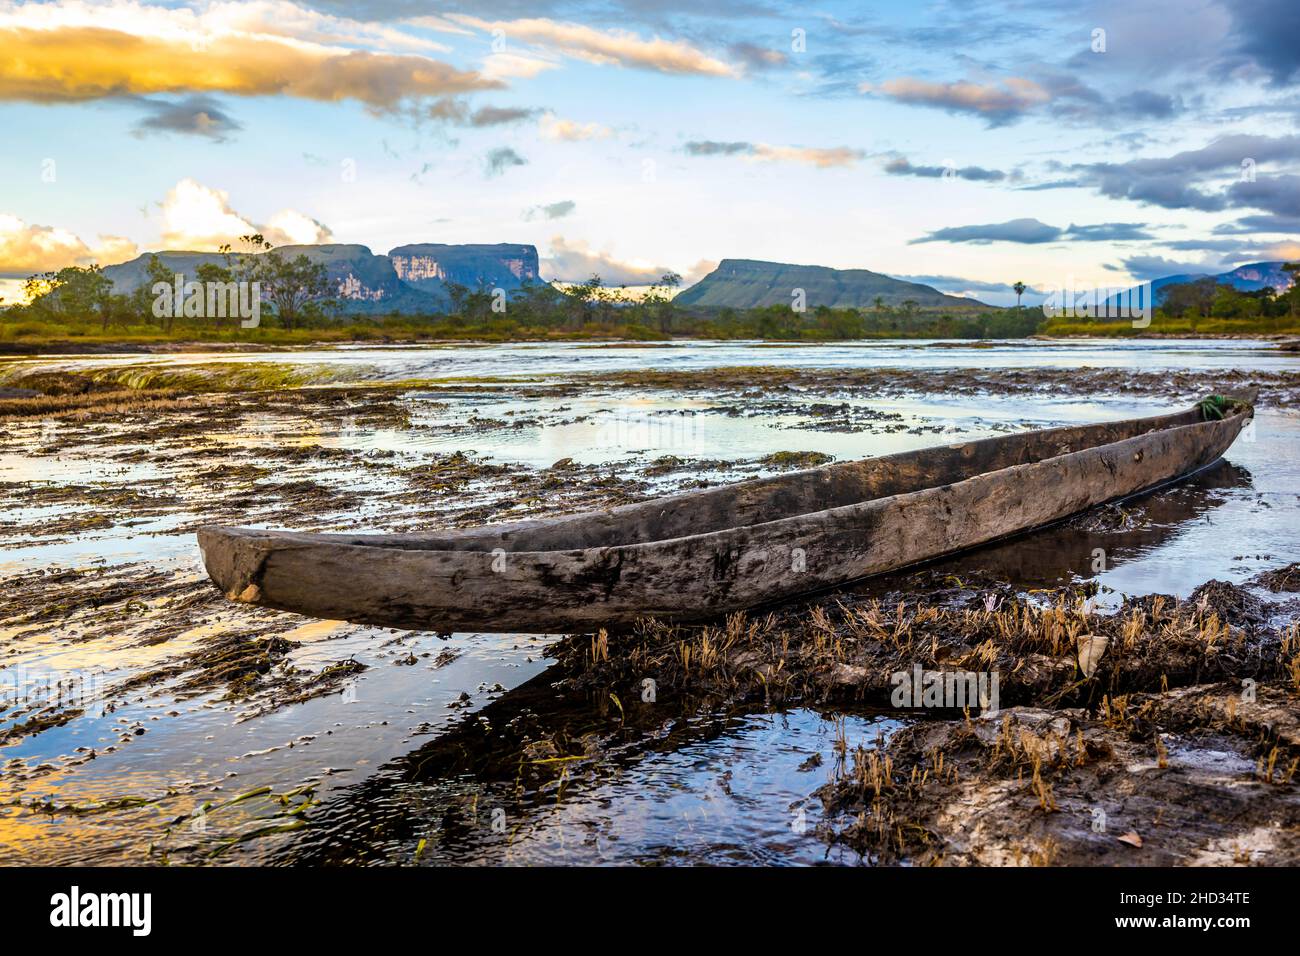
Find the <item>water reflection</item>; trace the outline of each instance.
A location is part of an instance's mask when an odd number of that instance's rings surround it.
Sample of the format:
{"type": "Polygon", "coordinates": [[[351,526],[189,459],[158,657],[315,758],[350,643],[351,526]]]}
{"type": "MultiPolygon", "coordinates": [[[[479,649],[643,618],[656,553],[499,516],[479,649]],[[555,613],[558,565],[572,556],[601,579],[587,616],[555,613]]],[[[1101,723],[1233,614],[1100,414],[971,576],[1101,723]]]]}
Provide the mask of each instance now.
{"type": "Polygon", "coordinates": [[[782,712],[726,711],[684,701],[641,702],[565,697],[552,688],[553,675],[542,674],[330,801],[304,837],[278,854],[273,862],[303,864],[742,863],[857,862],[848,851],[829,851],[815,833],[820,805],[810,797],[834,766],[838,740],[850,747],[877,744],[901,724],[890,716],[869,714],[831,715],[800,708],[782,712]]]}

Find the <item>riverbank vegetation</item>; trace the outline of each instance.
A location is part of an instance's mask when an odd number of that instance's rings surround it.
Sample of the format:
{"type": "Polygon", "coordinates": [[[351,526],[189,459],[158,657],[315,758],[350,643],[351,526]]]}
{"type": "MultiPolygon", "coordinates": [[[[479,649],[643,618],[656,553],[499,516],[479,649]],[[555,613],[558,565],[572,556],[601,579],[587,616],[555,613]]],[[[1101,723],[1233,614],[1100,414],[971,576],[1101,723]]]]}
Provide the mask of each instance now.
{"type": "MultiPolygon", "coordinates": [[[[734,339],[814,342],[889,338],[1012,339],[1036,335],[1126,337],[1169,335],[1250,336],[1300,334],[1300,291],[1243,291],[1205,279],[1162,290],[1163,302],[1146,326],[1136,328],[1130,319],[1046,316],[1036,307],[924,310],[910,300],[893,306],[878,298],[872,307],[835,309],[820,305],[798,312],[783,304],[744,310],[679,306],[671,298],[682,280],[672,273],[639,292],[606,286],[598,276],[567,286],[532,284],[502,295],[496,290],[450,285],[446,311],[438,314],[357,313],[330,295],[322,266],[262,255],[256,276],[241,267],[241,258],[231,255],[229,267],[203,266],[201,282],[260,281],[264,308],[254,328],[238,317],[156,316],[148,285],[129,294],[117,293],[98,267],[70,267],[27,280],[25,303],[0,309],[0,351],[21,352],[61,343],[90,347],[119,344],[146,346],[190,342],[291,346],[338,342],[605,340],[655,341],[676,338],[734,339]]],[[[167,278],[151,264],[150,277],[164,283],[167,278]]]]}

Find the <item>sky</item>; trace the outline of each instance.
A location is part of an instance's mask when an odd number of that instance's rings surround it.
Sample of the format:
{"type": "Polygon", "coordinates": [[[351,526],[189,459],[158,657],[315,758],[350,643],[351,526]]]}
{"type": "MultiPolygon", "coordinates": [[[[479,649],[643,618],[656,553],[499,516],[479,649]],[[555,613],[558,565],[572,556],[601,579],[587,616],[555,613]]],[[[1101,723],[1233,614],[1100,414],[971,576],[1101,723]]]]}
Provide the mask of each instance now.
{"type": "Polygon", "coordinates": [[[1002,305],[1015,300],[1009,284],[1023,280],[1032,290],[1126,285],[1174,273],[1221,272],[1252,261],[1300,258],[1300,10],[1298,0],[1104,0],[1100,2],[784,2],[780,0],[482,0],[442,3],[432,0],[232,0],[174,3],[0,2],[0,295],[12,302],[25,276],[68,265],[109,264],[161,249],[209,250],[258,230],[273,243],[358,242],[378,253],[412,242],[522,242],[538,246],[544,279],[641,285],[672,269],[694,282],[727,257],[876,270],[1002,305]]]}

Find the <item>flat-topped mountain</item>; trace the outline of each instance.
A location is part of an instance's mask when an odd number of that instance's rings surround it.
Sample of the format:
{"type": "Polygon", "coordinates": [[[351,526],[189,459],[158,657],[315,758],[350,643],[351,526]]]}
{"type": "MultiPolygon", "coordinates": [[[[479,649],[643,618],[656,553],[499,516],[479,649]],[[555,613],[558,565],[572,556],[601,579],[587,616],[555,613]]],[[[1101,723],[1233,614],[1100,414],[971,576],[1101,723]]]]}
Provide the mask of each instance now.
{"type": "MultiPolygon", "coordinates": [[[[273,250],[288,260],[303,254],[312,262],[325,264],[337,298],[347,312],[378,314],[393,312],[412,314],[444,311],[449,305],[448,285],[457,284],[476,289],[482,286],[513,291],[528,283],[539,283],[537,248],[522,244],[428,244],[401,245],[386,255],[376,255],[366,246],[353,244],[286,245],[273,250]]],[[[183,274],[188,281],[197,279],[197,269],[204,264],[226,266],[225,256],[215,252],[165,251],[156,253],[166,272],[183,274]]],[[[127,262],[103,269],[117,292],[129,293],[148,283],[149,252],[127,262]]]]}
{"type": "Polygon", "coordinates": [[[675,301],[683,305],[743,309],[776,305],[790,306],[795,289],[804,289],[806,308],[813,309],[818,307],[871,309],[878,297],[885,306],[900,306],[911,300],[920,309],[981,307],[985,304],[972,299],[948,295],[926,285],[904,281],[863,269],[840,270],[821,266],[788,264],[746,259],[723,259],[714,271],[676,297],[675,301]]]}
{"type": "Polygon", "coordinates": [[[388,255],[399,279],[416,288],[426,288],[447,283],[455,283],[475,289],[482,285],[510,290],[527,283],[540,281],[538,254],[535,246],[519,244],[470,244],[460,245],[426,243],[400,246],[390,250],[388,255]]]}

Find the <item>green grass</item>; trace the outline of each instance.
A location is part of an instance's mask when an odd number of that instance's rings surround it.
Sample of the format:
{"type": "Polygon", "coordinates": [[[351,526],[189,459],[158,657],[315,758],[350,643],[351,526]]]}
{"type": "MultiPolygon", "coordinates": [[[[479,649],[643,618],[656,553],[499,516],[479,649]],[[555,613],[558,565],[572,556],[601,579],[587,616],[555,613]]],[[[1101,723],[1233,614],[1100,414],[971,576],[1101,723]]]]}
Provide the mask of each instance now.
{"type": "Polygon", "coordinates": [[[1300,334],[1300,321],[1286,317],[1262,319],[1172,318],[1157,315],[1152,317],[1151,324],[1145,328],[1133,328],[1131,321],[1050,320],[1041,328],[1040,334],[1051,336],[1139,337],[1155,335],[1227,335],[1244,337],[1283,334],[1300,334]]]}
{"type": "Polygon", "coordinates": [[[580,330],[565,330],[500,323],[470,328],[453,321],[402,321],[384,320],[288,330],[267,325],[256,328],[178,326],[168,333],[155,326],[114,326],[105,331],[96,325],[27,320],[8,323],[0,317],[0,343],[19,343],[34,346],[55,343],[72,343],[90,346],[106,344],[130,344],[149,345],[196,342],[288,346],[352,342],[475,341],[491,342],[518,341],[630,339],[652,341],[670,338],[664,334],[639,326],[587,326],[580,330]]]}

